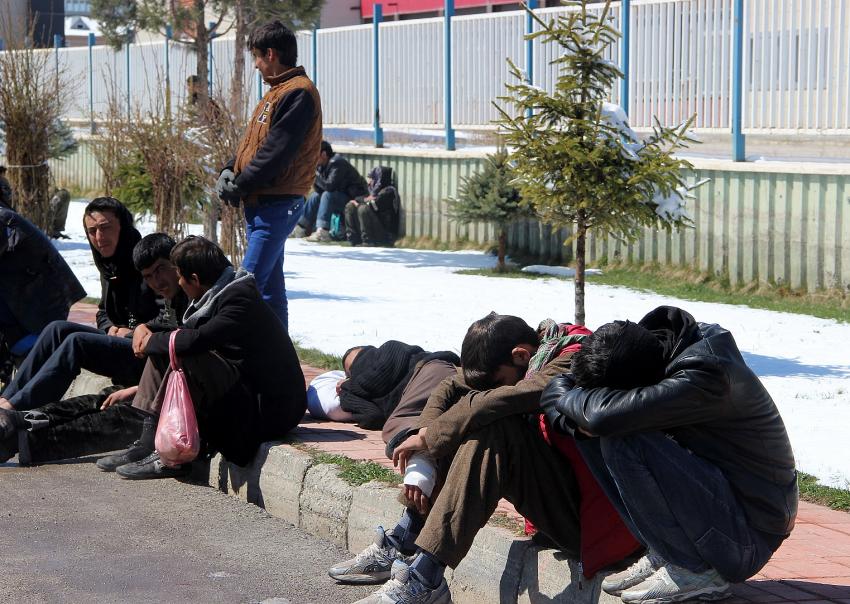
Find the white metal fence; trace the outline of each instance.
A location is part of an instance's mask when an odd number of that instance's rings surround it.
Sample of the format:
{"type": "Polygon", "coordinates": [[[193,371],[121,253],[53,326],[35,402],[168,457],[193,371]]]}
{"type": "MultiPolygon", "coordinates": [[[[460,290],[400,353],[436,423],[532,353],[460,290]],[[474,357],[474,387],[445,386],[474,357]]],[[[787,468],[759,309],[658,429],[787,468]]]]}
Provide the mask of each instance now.
{"type": "MultiPolygon", "coordinates": [[[[744,0],[743,121],[745,132],[850,133],[850,0],[744,0]]],[[[695,113],[697,130],[729,130],[731,117],[733,0],[633,0],[631,6],[629,113],[633,127],[651,127],[653,115],[666,124],[678,123],[695,113]]],[[[504,92],[508,75],[506,58],[525,67],[525,16],[522,11],[454,17],[452,29],[452,84],[453,125],[458,128],[488,127],[498,115],[491,102],[504,92]]],[[[444,116],[443,19],[385,22],[380,27],[381,120],[384,125],[442,127],[444,116]]],[[[322,96],[325,123],[371,125],[374,116],[372,25],[299,32],[299,59],[312,75],[315,45],[317,83],[322,96]]],[[[106,109],[110,81],[120,95],[128,95],[131,104],[152,111],[164,106],[164,43],[130,45],[128,86],[126,51],[95,47],[91,69],[87,48],[61,49],[58,53],[60,67],[74,83],[74,93],[68,108],[68,117],[86,120],[106,109]],[[92,77],[93,99],[89,97],[88,78],[92,77]]],[[[194,59],[184,45],[170,44],[169,63],[174,107],[185,100],[185,78],[194,72],[194,59]]],[[[229,90],[234,54],[233,39],[222,38],[212,42],[213,89],[218,93],[229,90]]],[[[561,49],[534,41],[534,83],[551,90],[557,74],[550,62],[561,49]]],[[[255,100],[259,88],[247,51],[245,87],[255,100]]],[[[554,18],[567,8],[537,10],[544,19],[554,18]]],[[[620,5],[615,2],[611,17],[613,27],[620,28],[620,5]]],[[[607,58],[620,63],[620,45],[613,45],[607,58]]],[[[619,103],[619,86],[615,86],[610,99],[619,103]]]]}

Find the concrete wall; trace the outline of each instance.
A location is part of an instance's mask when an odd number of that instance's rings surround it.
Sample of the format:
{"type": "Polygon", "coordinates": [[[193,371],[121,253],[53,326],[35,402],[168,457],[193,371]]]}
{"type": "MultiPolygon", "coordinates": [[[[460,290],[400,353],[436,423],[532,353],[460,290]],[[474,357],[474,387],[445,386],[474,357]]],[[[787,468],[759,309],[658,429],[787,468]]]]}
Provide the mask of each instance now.
{"type": "MultiPolygon", "coordinates": [[[[846,164],[736,163],[719,160],[694,160],[695,171],[688,180],[710,179],[709,183],[696,190],[697,199],[689,204],[695,227],[671,234],[648,229],[640,241],[627,246],[607,236],[594,236],[588,252],[591,261],[623,258],[636,262],[655,262],[692,267],[725,276],[733,284],[776,282],[810,290],[837,287],[850,290],[850,171],[846,164]]],[[[489,224],[460,225],[449,219],[446,198],[455,195],[460,178],[479,170],[484,160],[481,152],[421,150],[385,150],[361,147],[339,148],[364,175],[374,165],[390,165],[396,172],[404,209],[403,220],[404,234],[413,237],[427,236],[449,242],[465,239],[483,243],[495,240],[495,229],[489,224]]],[[[570,233],[566,230],[557,233],[531,219],[515,225],[509,235],[510,250],[554,263],[568,263],[572,258],[572,249],[561,245],[570,233]]],[[[76,156],[52,164],[56,182],[89,190],[99,189],[100,173],[85,147],[76,156]]]]}

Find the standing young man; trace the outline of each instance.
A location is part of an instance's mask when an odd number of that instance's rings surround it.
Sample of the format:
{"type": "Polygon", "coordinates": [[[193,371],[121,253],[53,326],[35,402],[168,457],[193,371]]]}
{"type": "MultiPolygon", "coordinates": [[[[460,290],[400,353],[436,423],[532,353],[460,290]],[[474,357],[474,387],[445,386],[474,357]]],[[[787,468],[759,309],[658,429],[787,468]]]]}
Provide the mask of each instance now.
{"type": "Polygon", "coordinates": [[[297,46],[295,34],[278,21],[257,27],[248,38],[247,45],[254,58],[254,65],[270,88],[255,109],[237,150],[236,158],[223,169],[215,190],[224,201],[233,205],[243,202],[247,225],[248,244],[241,268],[253,273],[263,298],[273,309],[284,325],[288,327],[287,305],[283,269],[284,244],[302,214],[306,196],[313,184],[315,168],[318,162],[322,137],[321,101],[317,89],[307,76],[303,67],[297,67],[297,46]]]}

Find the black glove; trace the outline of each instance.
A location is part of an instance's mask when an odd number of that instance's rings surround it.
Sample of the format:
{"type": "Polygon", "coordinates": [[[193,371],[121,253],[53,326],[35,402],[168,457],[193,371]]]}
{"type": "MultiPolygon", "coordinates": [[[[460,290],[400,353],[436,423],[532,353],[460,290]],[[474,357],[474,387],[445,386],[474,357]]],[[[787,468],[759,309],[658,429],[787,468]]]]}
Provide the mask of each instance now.
{"type": "Polygon", "coordinates": [[[568,418],[564,416],[557,410],[556,406],[558,402],[564,395],[568,391],[575,387],[575,380],[571,374],[562,374],[552,379],[543,390],[541,397],[540,406],[541,410],[550,426],[557,430],[567,434],[573,435],[575,427],[574,423],[568,418]]]}
{"type": "Polygon", "coordinates": [[[242,196],[242,192],[236,182],[236,177],[233,171],[229,169],[225,169],[221,173],[215,187],[215,191],[221,200],[229,205],[238,206],[242,196]]]}

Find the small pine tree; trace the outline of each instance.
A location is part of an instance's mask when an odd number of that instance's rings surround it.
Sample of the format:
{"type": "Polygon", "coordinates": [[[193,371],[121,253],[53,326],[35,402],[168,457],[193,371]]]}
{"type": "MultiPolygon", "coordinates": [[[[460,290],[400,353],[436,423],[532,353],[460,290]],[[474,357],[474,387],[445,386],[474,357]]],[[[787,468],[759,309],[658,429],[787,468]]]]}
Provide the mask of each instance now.
{"type": "Polygon", "coordinates": [[[457,198],[448,199],[450,215],[460,222],[466,224],[477,221],[494,222],[498,230],[498,272],[505,272],[505,257],[508,226],[519,217],[528,214],[528,210],[522,203],[519,191],[512,183],[513,175],[510,167],[508,154],[503,148],[488,157],[483,169],[470,176],[461,179],[457,198]]]}
{"type": "Polygon", "coordinates": [[[572,226],[574,235],[564,244],[575,241],[576,254],[575,301],[575,323],[585,324],[584,302],[586,239],[589,230],[606,233],[631,241],[636,240],[644,226],[655,225],[668,229],[689,224],[683,206],[687,191],[681,170],[692,167],[687,161],[673,157],[673,152],[688,145],[687,132],[694,118],[674,128],[666,128],[657,123],[653,133],[642,142],[632,130],[621,107],[605,102],[615,82],[622,75],[615,65],[604,58],[605,51],[621,35],[607,23],[610,12],[610,0],[600,9],[588,9],[589,0],[570,3],[575,9],[546,23],[531,12],[541,29],[529,36],[562,46],[563,54],[553,62],[560,70],[553,93],[526,83],[521,71],[509,60],[510,72],[520,83],[507,85],[508,94],[499,100],[514,105],[515,116],[497,104],[506,141],[512,151],[511,157],[521,192],[544,222],[557,227],[572,226]]]}

